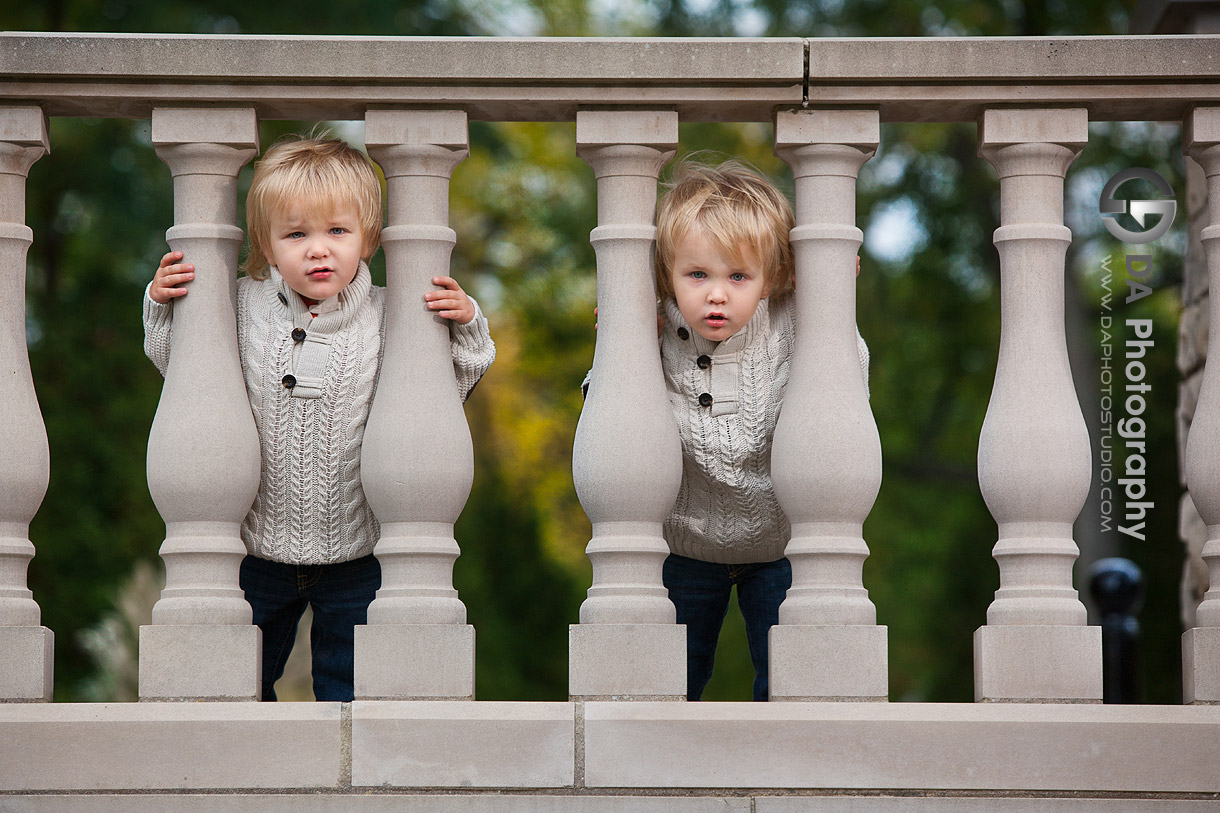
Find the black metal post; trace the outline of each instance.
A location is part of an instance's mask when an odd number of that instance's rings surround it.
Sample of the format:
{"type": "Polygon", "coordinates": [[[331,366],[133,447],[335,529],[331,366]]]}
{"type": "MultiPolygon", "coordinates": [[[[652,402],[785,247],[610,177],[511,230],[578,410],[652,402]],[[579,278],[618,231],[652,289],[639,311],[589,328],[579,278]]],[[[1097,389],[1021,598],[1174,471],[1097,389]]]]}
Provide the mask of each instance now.
{"type": "Polygon", "coordinates": [[[1105,703],[1140,703],[1138,671],[1138,643],[1140,628],[1136,615],[1141,607],[1144,595],[1144,582],[1141,570],[1134,562],[1124,558],[1112,557],[1096,561],[1090,568],[1088,574],[1088,585],[1090,593],[1102,614],[1103,676],[1103,699],[1105,703]]]}

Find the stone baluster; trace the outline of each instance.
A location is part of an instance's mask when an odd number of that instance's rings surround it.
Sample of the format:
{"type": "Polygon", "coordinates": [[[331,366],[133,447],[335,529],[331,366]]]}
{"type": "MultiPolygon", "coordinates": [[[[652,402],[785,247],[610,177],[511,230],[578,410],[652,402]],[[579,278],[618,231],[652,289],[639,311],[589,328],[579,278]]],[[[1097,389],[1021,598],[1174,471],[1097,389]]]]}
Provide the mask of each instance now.
{"type": "Polygon", "coordinates": [[[656,292],[652,259],[658,174],[677,146],[679,117],[672,111],[630,111],[578,111],[577,116],[577,153],[594,169],[598,190],[598,225],[590,235],[597,259],[599,326],[590,385],[575,436],[573,455],[574,484],[593,531],[586,551],[593,568],[592,585],[580,609],[580,624],[570,627],[569,692],[574,697],[623,697],[682,698],[686,695],[685,627],[675,625],[675,610],[662,583],[662,565],[669,552],[661,528],[672,509],[681,480],[681,446],[665,391],[657,347],[656,292]]]}
{"type": "Polygon", "coordinates": [[[451,582],[453,566],[460,553],[453,527],[467,500],[473,480],[473,446],[454,377],[448,322],[425,309],[424,294],[433,289],[432,276],[448,275],[456,234],[449,226],[449,188],[452,171],[468,154],[467,116],[459,110],[370,110],[366,116],[366,146],[383,170],[387,181],[388,223],[381,236],[387,267],[386,334],[378,387],[364,435],[361,476],[367,498],[382,526],[375,552],[382,567],[382,585],[368,611],[368,624],[355,629],[355,696],[362,699],[391,698],[474,699],[474,628],[466,623],[466,610],[451,582]]]}
{"type": "Polygon", "coordinates": [[[49,151],[46,120],[39,107],[7,107],[0,109],[0,287],[0,403],[0,521],[0,654],[0,701],[51,701],[53,676],[53,633],[41,624],[40,609],[27,585],[27,568],[36,551],[28,536],[29,524],[41,504],[49,482],[49,453],[46,433],[33,384],[26,346],[26,254],[34,236],[25,222],[26,179],[31,165],[49,151]]]}
{"type": "Polygon", "coordinates": [[[160,551],[166,570],[166,586],[152,611],[152,625],[140,629],[139,688],[141,700],[200,699],[256,700],[260,695],[260,634],[239,584],[239,568],[246,551],[238,531],[259,487],[260,450],[238,357],[235,314],[236,273],[243,232],[236,224],[237,173],[258,151],[257,119],[254,109],[156,109],[152,112],[152,141],[160,158],[170,167],[174,183],[174,225],[167,231],[167,242],[196,267],[189,294],[173,303],[172,350],[162,393],[149,438],[147,464],[150,493],[166,525],[166,538],[160,551]]]}
{"type": "Polygon", "coordinates": [[[778,112],[775,125],[776,153],[792,167],[795,181],[797,224],[791,235],[795,267],[798,336],[787,391],[773,442],[772,473],[776,494],[793,528],[786,552],[792,566],[793,582],[770,634],[770,689],[772,700],[886,700],[888,695],[887,627],[876,625],[876,611],[862,583],[862,566],[869,553],[861,528],[879,492],[882,468],[880,442],[859,365],[855,324],[855,262],[863,234],[855,225],[855,186],[859,168],[873,155],[879,142],[879,114],[871,110],[804,110],[778,112]]]}
{"type": "Polygon", "coordinates": [[[993,236],[1000,260],[1002,325],[997,372],[979,443],[978,468],[981,493],[998,526],[998,541],[992,552],[1000,570],[1000,587],[974,640],[976,701],[1100,702],[1103,694],[1101,628],[1087,626],[1086,611],[1072,583],[1072,567],[1079,553],[1071,529],[1086,500],[1091,480],[1089,437],[1073,385],[1066,347],[1064,312],[1065,253],[1072,236],[1062,222],[1065,171],[1088,141],[1087,113],[1084,109],[1010,110],[985,110],[980,127],[980,154],[996,167],[1000,182],[1001,224],[993,236]]]}
{"type": "MultiPolygon", "coordinates": [[[[1183,653],[1184,703],[1220,703],[1220,362],[1213,361],[1206,365],[1186,447],[1186,477],[1191,497],[1207,527],[1207,539],[1201,553],[1209,571],[1210,585],[1196,611],[1196,626],[1183,634],[1183,653]]],[[[1207,357],[1213,360],[1220,359],[1220,312],[1220,265],[1220,107],[1194,109],[1187,118],[1183,141],[1185,150],[1202,168],[1207,180],[1207,223],[1200,234],[1206,258],[1210,292],[1209,319],[1213,328],[1209,333],[1207,357]]]]}

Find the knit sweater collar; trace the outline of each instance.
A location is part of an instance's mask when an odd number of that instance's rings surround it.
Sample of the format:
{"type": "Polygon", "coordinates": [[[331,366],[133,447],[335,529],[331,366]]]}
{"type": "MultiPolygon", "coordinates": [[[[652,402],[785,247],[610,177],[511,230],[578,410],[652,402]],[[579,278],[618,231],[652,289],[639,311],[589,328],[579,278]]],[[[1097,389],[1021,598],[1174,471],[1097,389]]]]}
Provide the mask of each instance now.
{"type": "Polygon", "coordinates": [[[349,324],[365,302],[372,286],[370,272],[366,263],[362,260],[352,281],[335,296],[318,303],[314,308],[318,315],[313,317],[310,308],[295,291],[288,286],[275,266],[270,267],[271,291],[294,326],[308,329],[311,333],[332,334],[349,324]],[[329,307],[337,302],[338,307],[329,307]]]}
{"type": "Polygon", "coordinates": [[[686,330],[692,343],[692,350],[697,354],[719,355],[739,352],[752,345],[761,337],[766,336],[769,317],[769,298],[761,299],[751,320],[740,330],[728,338],[719,342],[706,339],[690,326],[683,317],[673,297],[665,297],[664,306],[667,318],[674,329],[681,328],[686,330]]]}

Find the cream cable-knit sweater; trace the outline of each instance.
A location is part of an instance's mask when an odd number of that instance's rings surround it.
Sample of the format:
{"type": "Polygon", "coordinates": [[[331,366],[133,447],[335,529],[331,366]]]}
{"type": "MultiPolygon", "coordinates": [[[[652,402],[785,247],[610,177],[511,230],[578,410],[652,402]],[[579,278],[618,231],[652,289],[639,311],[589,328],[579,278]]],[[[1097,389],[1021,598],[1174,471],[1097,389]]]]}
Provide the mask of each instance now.
{"type": "MultiPolygon", "coordinates": [[[[353,281],[334,298],[318,303],[311,311],[273,267],[268,280],[239,279],[237,289],[237,338],[242,369],[260,442],[261,472],[257,496],[240,529],[249,553],[274,561],[293,564],[333,564],[370,555],[379,536],[379,525],[365,497],[360,476],[361,444],[378,377],[384,334],[385,289],[372,285],[368,267],[362,262],[353,281]],[[297,380],[291,390],[282,383],[287,373],[297,380]],[[292,338],[296,328],[305,332],[300,341],[292,338]]],[[[459,393],[463,401],[495,358],[486,320],[476,304],[476,317],[465,325],[450,324],[452,354],[459,393]]],[[[144,302],[145,352],[163,376],[169,364],[173,306],[154,303],[146,293],[144,302]]]]}
{"type": "MultiPolygon", "coordinates": [[[[763,299],[748,325],[732,337],[717,343],[704,339],[684,321],[673,298],[665,299],[661,341],[662,366],[670,402],[678,425],[683,451],[683,473],[678,497],[663,531],[672,552],[694,559],[727,564],[769,562],[783,557],[791,528],[777,501],[771,478],[771,445],[787,382],[794,343],[794,297],[787,296],[775,301],[763,299]],[[711,396],[710,406],[700,402],[700,396],[711,396]]],[[[867,389],[869,356],[867,346],[857,332],[858,354],[867,389]]]]}

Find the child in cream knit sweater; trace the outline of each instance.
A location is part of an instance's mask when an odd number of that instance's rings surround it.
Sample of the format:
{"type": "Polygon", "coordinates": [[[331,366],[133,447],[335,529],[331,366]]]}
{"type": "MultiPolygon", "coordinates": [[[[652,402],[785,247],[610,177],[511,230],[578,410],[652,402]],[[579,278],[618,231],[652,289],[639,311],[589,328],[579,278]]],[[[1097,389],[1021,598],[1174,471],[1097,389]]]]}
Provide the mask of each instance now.
{"type": "MultiPolygon", "coordinates": [[[[662,300],[660,345],[665,383],[682,442],[683,471],[679,495],[663,530],[671,552],[664,565],[663,580],[687,634],[688,699],[698,700],[711,676],[716,647],[732,588],[736,584],[754,670],[753,699],[768,700],[768,636],[791,582],[791,567],[784,555],[791,529],[775,495],[770,474],[772,440],[788,378],[794,343],[793,268],[788,235],[795,221],[787,199],[770,183],[735,161],[712,168],[688,162],[678,167],[671,186],[658,205],[655,271],[662,300]]],[[[859,361],[867,383],[868,349],[858,336],[859,361]]]]}
{"type": "MultiPolygon", "coordinates": [[[[380,531],[361,486],[361,444],[378,377],[385,329],[385,289],[372,285],[366,261],[378,247],[382,218],[381,188],[370,159],[340,140],[295,137],[272,146],[257,165],[247,200],[249,251],[237,290],[237,338],[242,370],[259,438],[262,467],[257,495],[240,531],[248,553],[241,566],[240,583],[262,633],[262,699],[275,701],[274,683],[282,674],[306,605],[315,610],[311,636],[313,687],[316,700],[352,701],[354,626],[366,623],[367,610],[381,584],[380,566],[372,553],[380,531]]],[[[450,277],[435,277],[437,289],[426,294],[426,307],[449,321],[456,380],[463,401],[495,357],[495,349],[479,307],[450,277]]],[[[164,376],[169,361],[174,299],[186,295],[195,270],[177,251],[163,257],[145,296],[145,351],[164,376]]]]}

